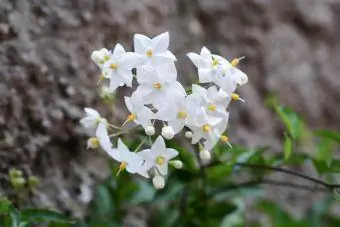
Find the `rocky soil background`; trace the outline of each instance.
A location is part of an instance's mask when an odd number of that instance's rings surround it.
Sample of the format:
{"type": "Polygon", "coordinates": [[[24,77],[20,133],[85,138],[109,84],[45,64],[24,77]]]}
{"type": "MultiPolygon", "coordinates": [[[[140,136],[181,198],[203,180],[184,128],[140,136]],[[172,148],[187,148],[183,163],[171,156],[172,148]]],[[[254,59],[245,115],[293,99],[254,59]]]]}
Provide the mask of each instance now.
{"type": "MultiPolygon", "coordinates": [[[[306,118],[312,127],[340,129],[340,0],[133,0],[0,0],[0,193],[8,193],[7,172],[10,167],[19,167],[29,174],[37,174],[42,180],[39,192],[32,202],[42,206],[54,207],[76,216],[84,216],[86,205],[91,198],[91,187],[106,176],[106,161],[102,155],[86,152],[84,132],[78,122],[85,106],[92,106],[104,113],[109,113],[109,108],[100,102],[96,87],[99,71],[89,58],[92,50],[104,47],[111,48],[118,41],[131,51],[134,32],[153,36],[168,30],[171,37],[171,49],[178,58],[179,79],[187,84],[195,78],[195,69],[184,54],[191,51],[198,52],[203,45],[229,59],[243,55],[247,57],[240,66],[249,76],[249,83],[239,91],[247,103],[243,105],[234,104],[231,109],[230,136],[234,142],[250,146],[267,145],[278,150],[281,133],[273,112],[267,108],[264,101],[268,94],[277,94],[280,102],[293,108],[306,118]]],[[[308,200],[309,195],[299,194],[299,198],[308,200]]],[[[124,109],[118,111],[118,116],[123,116],[124,109]]],[[[296,202],[294,193],[289,197],[296,202]]]]}

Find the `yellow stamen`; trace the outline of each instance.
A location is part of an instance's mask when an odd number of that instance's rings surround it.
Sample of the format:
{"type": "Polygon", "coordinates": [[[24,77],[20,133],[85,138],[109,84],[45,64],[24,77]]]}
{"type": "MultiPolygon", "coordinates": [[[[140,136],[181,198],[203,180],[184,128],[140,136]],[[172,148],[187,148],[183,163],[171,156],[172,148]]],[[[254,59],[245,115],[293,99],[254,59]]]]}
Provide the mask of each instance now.
{"type": "Polygon", "coordinates": [[[217,109],[216,105],[210,104],[208,106],[208,110],[212,111],[216,111],[216,107],[217,109]]]}
{"type": "Polygon", "coordinates": [[[187,115],[185,111],[182,111],[178,112],[178,118],[180,119],[184,119],[188,116],[187,115]]]}
{"type": "Polygon", "coordinates": [[[116,63],[111,63],[109,67],[114,70],[117,70],[118,66],[116,63]]]}
{"type": "Polygon", "coordinates": [[[224,135],[223,134],[220,138],[221,141],[225,143],[228,143],[229,142],[229,138],[226,136],[224,135]]]}
{"type": "Polygon", "coordinates": [[[153,51],[150,49],[146,51],[146,54],[150,59],[153,55],[153,51]]]}
{"type": "Polygon", "coordinates": [[[134,121],[136,119],[136,115],[134,114],[130,114],[129,116],[128,114],[127,121],[134,121]]]}
{"type": "Polygon", "coordinates": [[[104,74],[101,74],[99,77],[99,81],[103,81],[105,78],[104,74]]]}
{"type": "Polygon", "coordinates": [[[162,85],[159,83],[156,83],[152,86],[155,86],[153,87],[159,90],[162,88],[162,85]]]}
{"type": "Polygon", "coordinates": [[[125,161],[121,162],[119,166],[119,170],[121,171],[125,170],[126,166],[127,166],[127,162],[123,162],[125,161]]]}
{"type": "Polygon", "coordinates": [[[234,93],[233,94],[232,92],[231,97],[234,101],[236,101],[240,99],[240,96],[238,94],[234,93]]]}
{"type": "Polygon", "coordinates": [[[87,147],[88,149],[90,148],[95,149],[99,147],[100,146],[100,142],[98,138],[96,137],[92,137],[88,139],[87,143],[87,147]]]}
{"type": "Polygon", "coordinates": [[[206,124],[202,126],[202,130],[205,132],[209,132],[211,128],[210,125],[206,124]]]}
{"type": "Polygon", "coordinates": [[[239,59],[238,58],[234,58],[231,62],[231,64],[234,68],[235,67],[239,64],[239,59]]]}
{"type": "Polygon", "coordinates": [[[216,66],[220,63],[219,62],[217,59],[213,59],[212,66],[216,66]]]}
{"type": "Polygon", "coordinates": [[[159,155],[156,159],[156,160],[157,165],[163,165],[165,161],[164,157],[160,156],[159,155]]]}

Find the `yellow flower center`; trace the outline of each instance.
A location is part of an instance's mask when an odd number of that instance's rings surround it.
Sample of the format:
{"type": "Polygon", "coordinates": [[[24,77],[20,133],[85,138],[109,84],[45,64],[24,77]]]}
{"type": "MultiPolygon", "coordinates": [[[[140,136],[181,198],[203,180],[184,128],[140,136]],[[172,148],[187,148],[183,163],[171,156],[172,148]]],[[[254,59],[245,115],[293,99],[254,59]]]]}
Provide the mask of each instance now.
{"type": "Polygon", "coordinates": [[[128,164],[128,163],[123,161],[123,162],[120,163],[119,167],[119,171],[121,171],[125,170],[125,169],[128,164]]]}
{"type": "Polygon", "coordinates": [[[134,114],[130,114],[129,116],[128,114],[127,121],[134,121],[136,119],[136,115],[134,114]]]}
{"type": "Polygon", "coordinates": [[[187,115],[185,111],[182,111],[178,112],[178,118],[180,119],[184,119],[188,116],[187,115]]]}
{"type": "Polygon", "coordinates": [[[212,111],[216,111],[216,107],[217,109],[216,105],[210,104],[208,106],[208,110],[212,111]]]}
{"type": "Polygon", "coordinates": [[[159,90],[162,88],[162,85],[159,83],[156,83],[152,86],[155,86],[153,87],[159,90]]]}
{"type": "Polygon", "coordinates": [[[99,77],[99,81],[103,81],[105,78],[104,74],[101,74],[99,77]]]}
{"type": "Polygon", "coordinates": [[[240,96],[238,94],[234,93],[232,93],[231,96],[231,98],[235,101],[239,100],[240,96]]]}
{"type": "Polygon", "coordinates": [[[220,63],[219,62],[217,59],[213,59],[212,66],[216,66],[220,63]]]}
{"type": "Polygon", "coordinates": [[[209,124],[206,124],[202,126],[202,130],[205,132],[209,132],[211,128],[209,124]]]}
{"type": "Polygon", "coordinates": [[[234,67],[236,67],[239,63],[240,59],[239,61],[239,58],[235,58],[231,61],[231,65],[234,67]]]}
{"type": "Polygon", "coordinates": [[[223,134],[220,138],[221,141],[225,143],[228,143],[229,142],[229,138],[226,136],[224,135],[223,134]]]}
{"type": "Polygon", "coordinates": [[[156,160],[157,165],[163,165],[165,161],[164,157],[160,156],[159,155],[156,159],[156,160]]]}
{"type": "Polygon", "coordinates": [[[146,51],[146,54],[150,59],[153,55],[153,51],[150,49],[146,51]]]}
{"type": "Polygon", "coordinates": [[[117,70],[118,66],[116,63],[111,63],[109,67],[114,70],[117,70]]]}
{"type": "Polygon", "coordinates": [[[91,137],[90,139],[89,137],[87,144],[88,142],[87,146],[88,148],[92,148],[94,149],[99,147],[100,146],[100,142],[98,138],[96,137],[91,137]]]}

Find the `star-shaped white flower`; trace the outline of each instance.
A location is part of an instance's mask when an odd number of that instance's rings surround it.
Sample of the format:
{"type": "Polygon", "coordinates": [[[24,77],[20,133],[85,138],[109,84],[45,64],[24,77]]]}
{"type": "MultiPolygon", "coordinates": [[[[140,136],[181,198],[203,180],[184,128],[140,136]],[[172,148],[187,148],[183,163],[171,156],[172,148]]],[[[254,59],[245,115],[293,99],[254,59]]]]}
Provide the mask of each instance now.
{"type": "Polygon", "coordinates": [[[102,73],[104,77],[110,79],[110,91],[114,91],[120,86],[127,85],[125,86],[131,87],[132,85],[133,75],[131,70],[135,67],[140,63],[142,59],[134,53],[129,52],[125,52],[123,46],[118,43],[115,47],[113,51],[110,55],[110,58],[102,66],[102,73]]]}
{"type": "Polygon", "coordinates": [[[192,144],[195,144],[201,140],[202,138],[206,140],[215,140],[215,138],[219,138],[219,134],[221,134],[216,130],[216,126],[223,120],[220,118],[212,117],[208,116],[204,108],[205,107],[201,107],[203,111],[200,111],[198,115],[196,116],[195,121],[196,122],[191,122],[191,124],[187,126],[191,129],[191,130],[193,134],[192,137],[192,144]]]}
{"type": "Polygon", "coordinates": [[[168,64],[163,64],[152,68],[148,67],[144,68],[144,70],[137,71],[137,79],[140,85],[138,87],[136,92],[142,97],[146,104],[152,104],[156,107],[158,104],[173,98],[173,97],[184,96],[186,95],[185,90],[181,84],[176,80],[177,74],[173,62],[168,64]]]}
{"type": "Polygon", "coordinates": [[[154,165],[161,175],[165,176],[168,172],[168,164],[169,160],[170,160],[178,155],[178,151],[174,149],[168,148],[166,148],[165,143],[162,137],[160,136],[159,136],[154,143],[151,148],[152,149],[147,149],[142,151],[137,154],[142,157],[149,163],[154,165]]]}
{"type": "Polygon", "coordinates": [[[125,97],[125,102],[126,106],[130,112],[130,113],[127,118],[127,121],[132,121],[138,125],[142,125],[144,129],[145,128],[151,125],[151,119],[154,119],[154,114],[149,108],[145,106],[143,101],[139,94],[138,93],[134,92],[131,97],[125,97]]]}
{"type": "Polygon", "coordinates": [[[169,46],[169,33],[165,32],[151,39],[145,35],[137,34],[134,37],[134,48],[136,53],[143,57],[144,61],[145,64],[152,65],[157,65],[169,62],[173,62],[176,61],[176,57],[169,51],[167,50],[169,46]]]}
{"type": "Polygon", "coordinates": [[[84,110],[86,114],[86,116],[81,119],[80,122],[87,130],[89,134],[93,135],[96,131],[97,127],[99,123],[104,123],[107,127],[107,123],[106,119],[101,117],[99,113],[95,110],[91,108],[84,108],[84,110]]]}
{"type": "Polygon", "coordinates": [[[127,147],[121,140],[119,137],[118,141],[118,145],[117,148],[111,149],[107,151],[110,156],[115,160],[119,162],[120,162],[119,171],[121,171],[125,170],[133,174],[137,173],[142,176],[148,178],[149,178],[149,176],[147,172],[152,166],[153,165],[148,164],[143,158],[135,153],[130,151],[127,147]]]}
{"type": "Polygon", "coordinates": [[[187,55],[198,69],[199,81],[201,83],[208,83],[213,82],[215,76],[221,74],[221,70],[220,69],[224,64],[228,64],[228,62],[220,56],[211,54],[210,50],[205,47],[204,46],[201,50],[200,55],[199,55],[195,53],[188,53],[187,55]]]}

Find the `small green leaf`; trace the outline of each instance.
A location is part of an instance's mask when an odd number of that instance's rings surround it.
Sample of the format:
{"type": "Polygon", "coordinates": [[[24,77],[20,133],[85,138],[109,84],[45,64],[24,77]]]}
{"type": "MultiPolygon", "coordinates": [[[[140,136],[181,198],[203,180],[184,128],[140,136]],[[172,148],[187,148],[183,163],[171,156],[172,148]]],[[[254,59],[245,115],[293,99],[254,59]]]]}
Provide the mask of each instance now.
{"type": "Polygon", "coordinates": [[[287,133],[284,133],[284,156],[285,160],[288,160],[290,157],[293,151],[293,142],[290,136],[289,137],[287,133]]]}
{"type": "Polygon", "coordinates": [[[29,208],[21,211],[20,212],[20,218],[22,222],[30,223],[35,222],[58,222],[75,223],[75,220],[71,219],[71,218],[52,210],[42,209],[29,208]]]}
{"type": "Polygon", "coordinates": [[[334,141],[338,143],[340,143],[340,134],[339,132],[324,130],[319,130],[314,133],[314,134],[319,137],[327,139],[334,141]]]}
{"type": "Polygon", "coordinates": [[[10,211],[11,207],[12,206],[11,201],[7,200],[9,199],[5,197],[0,197],[0,214],[6,214],[10,211]]]}
{"type": "Polygon", "coordinates": [[[115,205],[113,201],[112,197],[108,188],[106,185],[99,185],[96,189],[95,191],[93,200],[91,204],[91,208],[92,214],[101,218],[104,219],[110,218],[115,212],[115,205]]]}
{"type": "Polygon", "coordinates": [[[154,187],[148,182],[144,180],[138,180],[137,182],[139,189],[132,195],[131,202],[133,204],[138,204],[147,203],[153,201],[156,191],[154,187]]]}
{"type": "Polygon", "coordinates": [[[214,181],[221,181],[221,179],[224,179],[228,177],[232,171],[232,166],[225,164],[220,164],[222,165],[218,165],[207,168],[206,171],[205,170],[208,179],[214,181]]]}

